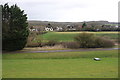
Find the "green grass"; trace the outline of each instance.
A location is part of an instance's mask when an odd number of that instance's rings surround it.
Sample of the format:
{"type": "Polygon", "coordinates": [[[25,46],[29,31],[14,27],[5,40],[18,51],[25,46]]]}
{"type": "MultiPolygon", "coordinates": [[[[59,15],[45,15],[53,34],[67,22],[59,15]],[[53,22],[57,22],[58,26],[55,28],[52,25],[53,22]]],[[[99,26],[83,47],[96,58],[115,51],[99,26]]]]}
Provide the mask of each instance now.
{"type": "Polygon", "coordinates": [[[3,54],[2,58],[5,59],[68,59],[72,58],[70,59],[77,58],[87,58],[102,57],[117,57],[118,56],[117,52],[118,54],[118,50],[110,50],[108,51],[93,51],[79,52],[61,52],[47,53],[18,53],[14,54],[16,53],[12,54],[3,54]]]}
{"type": "Polygon", "coordinates": [[[102,37],[109,37],[111,39],[118,39],[118,34],[110,33],[112,34],[95,34],[102,37]]]}
{"type": "Polygon", "coordinates": [[[3,60],[3,78],[116,78],[118,77],[118,73],[117,62],[118,62],[117,58],[102,58],[102,61],[95,61],[90,58],[81,58],[79,59],[43,59],[39,60],[33,59],[34,60],[28,59],[11,59],[3,60]]]}
{"type": "Polygon", "coordinates": [[[118,51],[116,50],[112,50],[108,51],[95,51],[77,52],[65,52],[47,53],[25,53],[3,54],[3,78],[117,78],[118,76],[118,51]],[[93,58],[95,57],[99,57],[103,60],[99,61],[94,61],[93,58]]]}
{"type": "MultiPolygon", "coordinates": [[[[74,41],[74,37],[78,34],[82,32],[49,32],[47,33],[42,35],[42,36],[43,40],[48,41],[46,40],[56,39],[58,41],[63,42],[70,41],[74,41]]],[[[114,40],[117,39],[118,39],[118,32],[89,32],[87,33],[92,33],[98,36],[105,37],[109,37],[109,38],[114,40]]],[[[39,38],[41,35],[38,35],[38,39],[39,38]]]]}
{"type": "MultiPolygon", "coordinates": [[[[42,38],[45,40],[49,40],[54,39],[60,41],[60,42],[73,41],[75,36],[77,35],[75,34],[63,34],[65,33],[60,34],[57,32],[49,32],[49,33],[42,35],[42,38]]],[[[40,34],[39,36],[41,36],[40,34]]]]}

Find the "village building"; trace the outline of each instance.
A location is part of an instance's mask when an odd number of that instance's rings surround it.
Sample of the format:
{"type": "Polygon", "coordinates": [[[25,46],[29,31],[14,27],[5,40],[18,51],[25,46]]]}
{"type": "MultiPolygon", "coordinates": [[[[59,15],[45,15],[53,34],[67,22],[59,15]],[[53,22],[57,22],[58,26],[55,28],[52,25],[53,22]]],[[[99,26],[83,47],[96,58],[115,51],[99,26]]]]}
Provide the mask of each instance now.
{"type": "Polygon", "coordinates": [[[56,31],[62,31],[64,29],[61,27],[56,27],[56,31]]]}
{"type": "Polygon", "coordinates": [[[29,29],[29,31],[34,32],[32,31],[38,32],[38,29],[33,26],[32,25],[29,29]]]}
{"type": "Polygon", "coordinates": [[[70,31],[71,30],[76,30],[76,28],[72,25],[67,25],[66,27],[68,28],[66,29],[70,31]]]}
{"type": "Polygon", "coordinates": [[[51,27],[45,27],[45,31],[53,31],[53,28],[51,27]]]}
{"type": "Polygon", "coordinates": [[[31,26],[29,29],[29,31],[40,32],[38,31],[43,31],[44,30],[44,26],[31,26]]]}
{"type": "Polygon", "coordinates": [[[45,31],[54,31],[54,30],[51,24],[50,23],[45,27],[45,31]]]}

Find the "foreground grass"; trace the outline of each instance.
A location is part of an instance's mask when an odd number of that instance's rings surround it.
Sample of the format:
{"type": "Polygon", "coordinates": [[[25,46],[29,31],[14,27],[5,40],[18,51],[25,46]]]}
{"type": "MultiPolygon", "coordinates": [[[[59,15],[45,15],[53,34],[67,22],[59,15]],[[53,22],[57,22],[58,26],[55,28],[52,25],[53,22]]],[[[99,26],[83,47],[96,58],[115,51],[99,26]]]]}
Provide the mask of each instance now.
{"type": "Polygon", "coordinates": [[[118,77],[118,73],[117,62],[118,62],[117,58],[102,58],[102,61],[95,61],[89,58],[81,58],[79,59],[40,59],[42,60],[36,59],[11,59],[3,60],[3,78],[116,78],[118,77]]]}
{"type": "MultiPolygon", "coordinates": [[[[78,34],[83,33],[81,32],[49,32],[47,33],[42,35],[42,38],[46,41],[52,39],[54,39],[61,42],[72,41],[74,41],[74,37],[78,34]],[[52,38],[51,39],[51,37],[52,37],[52,38]]],[[[105,37],[107,37],[111,39],[118,39],[118,32],[86,32],[88,33],[92,33],[98,36],[105,37]]],[[[41,35],[37,36],[40,37],[41,37],[41,35]]]]}
{"type": "Polygon", "coordinates": [[[78,52],[65,52],[47,53],[26,53],[8,54],[3,54],[3,78],[117,78],[118,76],[118,51],[116,50],[111,50],[109,51],[96,51],[78,52]],[[93,58],[95,57],[99,57],[103,60],[99,61],[94,61],[93,58]]]}

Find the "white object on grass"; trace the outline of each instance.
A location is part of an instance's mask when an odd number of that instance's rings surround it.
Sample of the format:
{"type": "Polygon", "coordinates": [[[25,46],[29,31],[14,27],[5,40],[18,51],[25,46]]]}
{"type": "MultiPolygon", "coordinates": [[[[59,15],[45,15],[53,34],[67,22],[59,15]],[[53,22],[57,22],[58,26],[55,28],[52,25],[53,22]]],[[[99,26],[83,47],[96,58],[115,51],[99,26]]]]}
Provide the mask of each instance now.
{"type": "Polygon", "coordinates": [[[99,58],[94,58],[94,60],[98,61],[102,60],[99,58]]]}

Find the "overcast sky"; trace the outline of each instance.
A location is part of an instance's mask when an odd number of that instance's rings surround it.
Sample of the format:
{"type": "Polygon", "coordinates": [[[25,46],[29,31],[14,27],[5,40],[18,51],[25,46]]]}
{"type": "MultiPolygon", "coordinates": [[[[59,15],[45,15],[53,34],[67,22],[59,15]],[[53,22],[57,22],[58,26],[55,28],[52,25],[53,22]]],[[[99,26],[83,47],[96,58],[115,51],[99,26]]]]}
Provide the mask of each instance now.
{"type": "Polygon", "coordinates": [[[68,22],[75,22],[90,21],[94,21],[105,20],[113,22],[117,22],[118,20],[118,4],[119,0],[0,0],[1,4],[8,3],[11,5],[13,4],[17,4],[22,10],[25,10],[25,12],[28,16],[28,20],[36,20],[47,21],[51,21],[68,22]]]}

